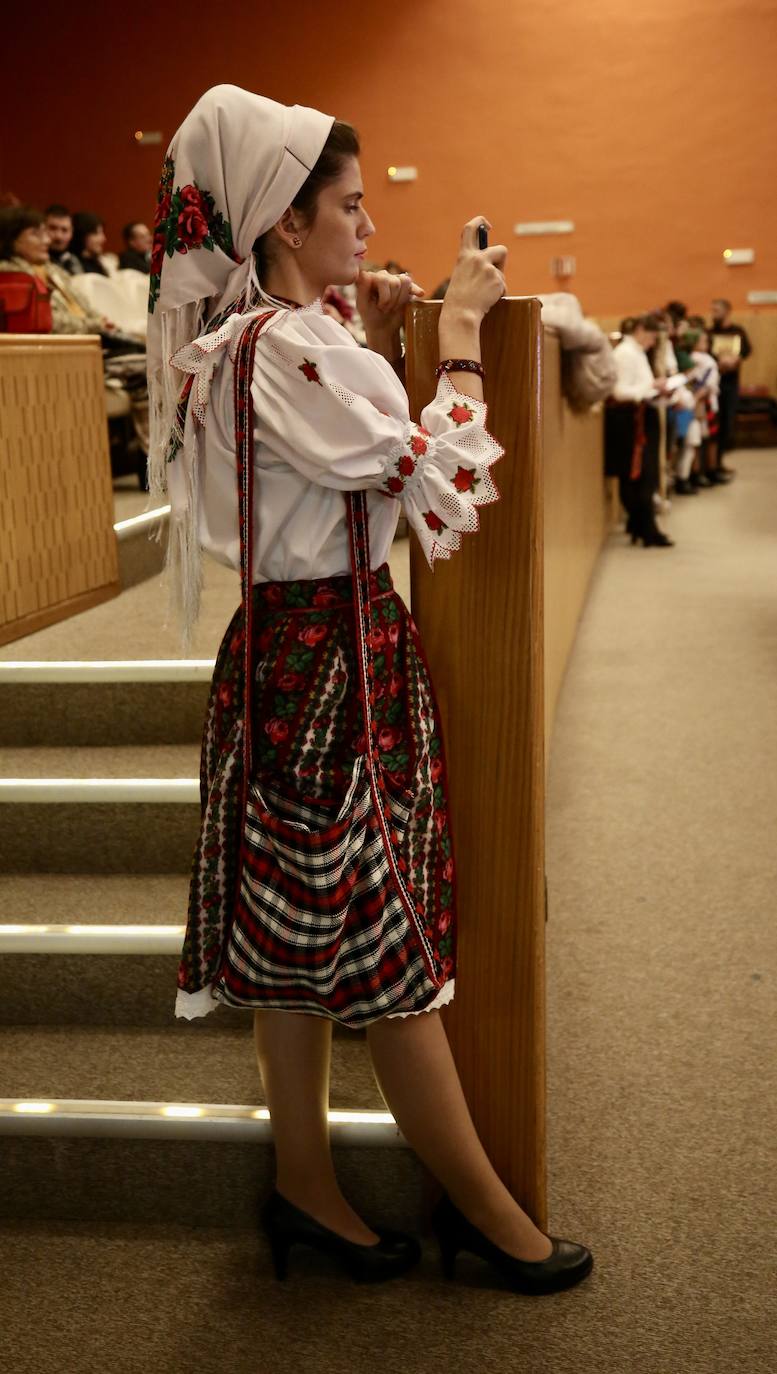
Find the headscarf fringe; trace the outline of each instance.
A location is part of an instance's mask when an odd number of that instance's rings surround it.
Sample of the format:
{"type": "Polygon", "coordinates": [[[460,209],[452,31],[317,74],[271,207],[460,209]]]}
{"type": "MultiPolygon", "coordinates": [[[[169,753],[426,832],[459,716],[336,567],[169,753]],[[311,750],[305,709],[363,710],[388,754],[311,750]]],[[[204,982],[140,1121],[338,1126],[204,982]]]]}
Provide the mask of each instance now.
{"type": "MultiPolygon", "coordinates": [[[[186,464],[169,461],[183,445],[184,436],[178,423],[178,403],[186,375],[172,365],[171,357],[200,333],[206,302],[195,301],[161,313],[161,364],[148,373],[150,439],[148,465],[149,509],[169,500],[171,504],[164,575],[169,613],[180,624],[184,653],[189,651],[193,629],[199,614],[202,579],[202,558],[198,537],[198,466],[194,452],[186,464]]],[[[190,442],[196,446],[196,435],[191,433],[190,442]]],[[[155,537],[161,542],[161,524],[155,537]]]]}

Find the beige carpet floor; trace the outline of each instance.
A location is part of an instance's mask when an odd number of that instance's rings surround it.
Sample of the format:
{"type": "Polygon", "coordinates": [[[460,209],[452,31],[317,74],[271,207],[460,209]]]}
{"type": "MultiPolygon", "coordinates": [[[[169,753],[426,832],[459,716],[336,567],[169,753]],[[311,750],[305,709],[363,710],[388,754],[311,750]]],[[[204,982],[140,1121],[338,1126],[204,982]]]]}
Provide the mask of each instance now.
{"type": "Polygon", "coordinates": [[[602,555],[560,701],[552,748],[548,809],[549,1112],[551,1231],[588,1242],[597,1257],[593,1277],[573,1292],[533,1301],[498,1290],[478,1264],[463,1264],[457,1284],[441,1283],[432,1249],[409,1279],[370,1291],[332,1280],[327,1269],[301,1255],[285,1286],[270,1279],[264,1249],[249,1233],[121,1226],[7,1225],[1,1232],[0,1339],[17,1374],[121,1374],[147,1369],[150,1374],[372,1374],[380,1369],[414,1374],[725,1374],[772,1374],[777,1367],[775,1204],[777,1200],[777,934],[777,453],[736,454],[737,483],[675,504],[668,525],[678,542],[675,550],[633,550],[615,535],[602,555]]]}

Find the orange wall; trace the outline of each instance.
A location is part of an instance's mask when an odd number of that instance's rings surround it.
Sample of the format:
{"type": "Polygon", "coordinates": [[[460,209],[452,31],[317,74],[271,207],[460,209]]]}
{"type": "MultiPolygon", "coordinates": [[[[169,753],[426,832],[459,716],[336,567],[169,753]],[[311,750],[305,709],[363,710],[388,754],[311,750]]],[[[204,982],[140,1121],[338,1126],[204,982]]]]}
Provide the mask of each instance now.
{"type": "Polygon", "coordinates": [[[241,0],[207,6],[108,7],[85,0],[67,20],[61,6],[34,6],[5,41],[6,150],[0,170],[1,187],[39,204],[56,199],[104,214],[114,249],[124,220],[151,216],[163,149],[138,147],[131,138],[135,128],[162,129],[166,140],[199,92],[218,81],[232,81],[285,101],[312,104],[355,122],[363,137],[367,204],[379,230],[372,245],[375,257],[398,257],[428,289],[450,270],[460,224],[475,212],[489,215],[497,238],[511,247],[507,284],[515,294],[557,289],[548,266],[553,254],[575,254],[578,274],[569,283],[592,314],[638,310],[677,295],[705,309],[711,295],[724,293],[743,309],[748,289],[777,289],[777,199],[773,191],[777,144],[773,91],[777,61],[777,0],[594,0],[578,5],[568,0],[399,0],[378,9],[365,0],[297,0],[266,6],[241,0]],[[573,219],[574,235],[521,241],[511,231],[516,220],[573,219]],[[754,266],[726,269],[721,254],[724,246],[755,248],[754,266]],[[391,187],[384,171],[390,163],[418,165],[417,183],[391,187]]]}

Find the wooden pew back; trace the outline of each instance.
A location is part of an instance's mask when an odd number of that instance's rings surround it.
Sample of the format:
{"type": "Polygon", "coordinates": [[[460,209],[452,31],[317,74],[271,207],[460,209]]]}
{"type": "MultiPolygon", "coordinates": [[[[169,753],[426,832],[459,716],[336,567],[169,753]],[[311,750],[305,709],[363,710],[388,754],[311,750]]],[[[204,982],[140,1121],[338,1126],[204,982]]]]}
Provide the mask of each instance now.
{"type": "MultiPolygon", "coordinates": [[[[541,1226],[546,1220],[544,966],[544,826],[541,411],[542,337],[539,301],[528,299],[505,299],[489,313],[482,330],[489,428],[507,450],[494,472],[502,500],[481,511],[481,529],[452,560],[429,571],[417,546],[411,552],[412,607],[429,659],[445,725],[458,879],[459,929],[456,999],[443,1015],[475,1124],[499,1175],[541,1226]]],[[[439,302],[422,302],[408,310],[408,385],[414,417],[434,394],[439,302]]]]}

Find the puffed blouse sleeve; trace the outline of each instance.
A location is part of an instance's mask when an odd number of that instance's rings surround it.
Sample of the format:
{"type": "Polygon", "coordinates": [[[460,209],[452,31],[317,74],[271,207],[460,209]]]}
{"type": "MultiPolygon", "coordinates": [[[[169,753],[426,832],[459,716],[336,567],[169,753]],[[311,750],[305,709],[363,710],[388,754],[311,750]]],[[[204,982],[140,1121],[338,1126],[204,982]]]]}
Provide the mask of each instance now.
{"type": "Polygon", "coordinates": [[[445,375],[440,381],[434,400],[423,410],[420,424],[411,423],[406,393],[389,363],[374,352],[359,347],[332,324],[332,342],[295,328],[267,328],[258,339],[252,385],[256,438],[311,482],[340,490],[377,489],[389,499],[399,499],[431,566],[437,558],[448,558],[460,547],[462,534],[479,529],[478,507],[497,501],[499,493],[489,470],[504,451],[486,430],[486,405],[459,393],[445,375]]]}

